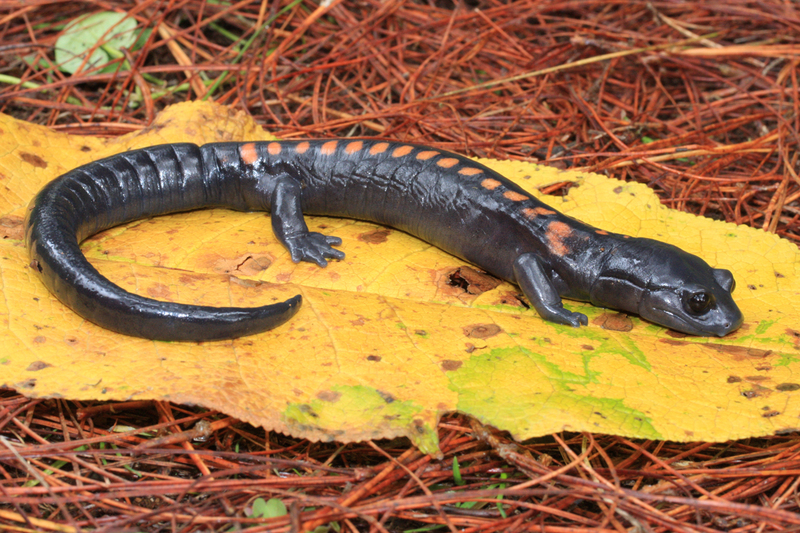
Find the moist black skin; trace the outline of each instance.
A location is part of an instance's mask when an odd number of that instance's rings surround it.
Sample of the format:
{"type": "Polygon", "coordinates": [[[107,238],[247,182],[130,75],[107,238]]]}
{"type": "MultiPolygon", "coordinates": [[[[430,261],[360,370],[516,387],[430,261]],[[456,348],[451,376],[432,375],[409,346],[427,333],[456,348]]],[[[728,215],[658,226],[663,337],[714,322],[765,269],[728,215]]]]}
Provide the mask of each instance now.
{"type": "Polygon", "coordinates": [[[80,251],[79,242],[103,230],[138,219],[203,208],[222,207],[242,211],[271,211],[272,228],[295,262],[309,261],[324,267],[329,259],[342,259],[341,239],[308,231],[303,214],[346,217],[370,221],[404,230],[501,278],[518,284],[537,312],[548,321],[575,326],[587,325],[587,316],[563,308],[562,297],[637,314],[653,322],[692,335],[723,336],[738,328],[744,320],[731,295],[735,283],[729,270],[711,268],[704,260],[662,242],[607,233],[555,211],[494,171],[460,155],[420,145],[359,139],[334,140],[162,145],[123,153],[79,167],[50,182],[31,202],[26,219],[26,239],[32,264],[50,291],[79,315],[105,328],[128,335],[166,341],[206,341],[234,338],[271,329],[289,320],[300,309],[300,295],[281,303],[253,308],[220,308],[163,302],[129,293],[99,274],[80,251]]]}

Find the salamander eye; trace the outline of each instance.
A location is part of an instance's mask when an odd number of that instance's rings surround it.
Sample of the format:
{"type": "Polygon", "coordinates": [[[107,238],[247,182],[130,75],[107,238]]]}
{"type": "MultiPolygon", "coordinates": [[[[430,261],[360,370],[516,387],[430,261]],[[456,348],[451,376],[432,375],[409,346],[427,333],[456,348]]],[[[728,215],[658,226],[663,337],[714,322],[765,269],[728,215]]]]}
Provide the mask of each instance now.
{"type": "Polygon", "coordinates": [[[712,294],[704,291],[699,291],[689,295],[686,304],[690,312],[698,315],[706,313],[712,306],[715,300],[712,294]]]}

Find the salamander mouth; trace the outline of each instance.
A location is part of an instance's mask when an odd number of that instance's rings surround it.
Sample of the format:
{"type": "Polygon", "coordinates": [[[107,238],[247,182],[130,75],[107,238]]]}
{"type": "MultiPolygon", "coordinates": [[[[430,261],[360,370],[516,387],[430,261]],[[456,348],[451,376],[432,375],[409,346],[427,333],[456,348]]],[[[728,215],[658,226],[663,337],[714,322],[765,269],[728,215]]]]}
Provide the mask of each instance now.
{"type": "Polygon", "coordinates": [[[681,332],[690,334],[697,335],[697,328],[677,314],[669,310],[661,308],[653,308],[662,314],[667,316],[679,324],[684,325],[684,329],[679,329],[675,327],[671,326],[666,326],[670,329],[673,329],[681,332]]]}
{"type": "Polygon", "coordinates": [[[705,336],[715,335],[722,338],[736,328],[731,328],[730,324],[726,325],[720,325],[708,324],[708,327],[700,328],[693,324],[674,312],[663,308],[652,308],[656,311],[671,318],[675,322],[684,327],[680,328],[673,326],[665,326],[671,329],[692,335],[705,336]]]}

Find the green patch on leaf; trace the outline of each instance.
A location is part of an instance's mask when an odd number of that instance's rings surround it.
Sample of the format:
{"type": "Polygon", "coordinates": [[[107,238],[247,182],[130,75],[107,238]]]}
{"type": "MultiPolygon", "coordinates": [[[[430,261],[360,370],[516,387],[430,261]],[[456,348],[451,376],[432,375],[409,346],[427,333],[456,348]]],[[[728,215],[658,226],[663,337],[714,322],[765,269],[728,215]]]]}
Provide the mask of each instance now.
{"type": "MultiPolygon", "coordinates": [[[[61,70],[73,74],[80,70],[86,71],[107,65],[111,60],[122,56],[121,48],[133,48],[140,36],[137,30],[138,23],[135,19],[124,13],[110,12],[102,12],[79,17],[71,22],[57,40],[55,47],[55,59],[61,70]]],[[[102,72],[113,71],[116,67],[110,66],[100,70],[102,72]]]]}
{"type": "Polygon", "coordinates": [[[578,424],[564,423],[562,429],[579,430],[611,425],[617,428],[621,434],[638,435],[656,439],[661,437],[648,415],[625,405],[624,399],[593,396],[587,386],[595,380],[592,373],[582,375],[561,370],[558,366],[548,361],[546,356],[521,347],[495,349],[488,353],[473,358],[456,370],[448,373],[450,388],[459,394],[458,410],[489,423],[498,420],[506,420],[506,428],[514,434],[529,434],[538,420],[572,420],[583,421],[578,424]]]}

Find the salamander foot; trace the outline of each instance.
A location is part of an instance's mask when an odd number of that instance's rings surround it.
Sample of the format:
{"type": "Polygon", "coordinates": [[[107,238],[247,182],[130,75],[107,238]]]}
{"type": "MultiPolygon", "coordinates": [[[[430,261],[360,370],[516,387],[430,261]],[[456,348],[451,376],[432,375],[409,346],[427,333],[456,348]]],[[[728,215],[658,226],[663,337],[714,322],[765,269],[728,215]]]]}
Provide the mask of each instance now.
{"type": "Polygon", "coordinates": [[[315,232],[307,232],[296,236],[286,237],[285,244],[289,250],[291,255],[292,261],[296,263],[303,261],[312,262],[321,267],[327,267],[327,259],[336,259],[341,260],[345,258],[345,253],[332,247],[343,244],[340,237],[329,236],[315,232]]]}

